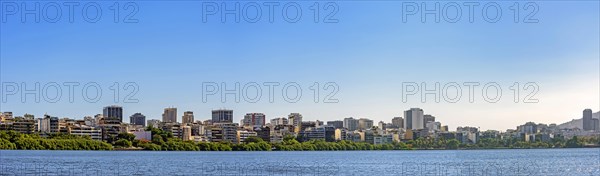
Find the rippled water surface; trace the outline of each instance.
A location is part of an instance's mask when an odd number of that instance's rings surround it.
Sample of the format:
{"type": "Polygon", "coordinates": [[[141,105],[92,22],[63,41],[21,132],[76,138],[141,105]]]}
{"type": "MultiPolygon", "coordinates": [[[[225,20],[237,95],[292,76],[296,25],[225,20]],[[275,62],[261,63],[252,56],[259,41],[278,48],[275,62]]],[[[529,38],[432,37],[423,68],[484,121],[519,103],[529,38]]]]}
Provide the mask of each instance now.
{"type": "Polygon", "coordinates": [[[600,175],[600,149],[541,149],[515,150],[465,150],[453,151],[449,150],[427,151],[327,151],[305,152],[175,152],[132,151],[0,151],[0,175],[429,175],[564,175],[600,175]]]}

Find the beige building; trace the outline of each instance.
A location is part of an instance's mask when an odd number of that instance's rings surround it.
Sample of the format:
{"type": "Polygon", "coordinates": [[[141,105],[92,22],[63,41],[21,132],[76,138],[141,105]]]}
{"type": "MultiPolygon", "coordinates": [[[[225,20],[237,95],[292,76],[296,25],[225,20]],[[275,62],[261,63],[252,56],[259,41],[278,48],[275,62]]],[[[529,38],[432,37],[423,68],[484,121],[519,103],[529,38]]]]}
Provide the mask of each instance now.
{"type": "Polygon", "coordinates": [[[91,139],[96,140],[102,140],[102,131],[101,129],[97,127],[93,127],[80,124],[74,124],[68,126],[68,133],[72,135],[83,136],[89,136],[91,139]]]}
{"type": "Polygon", "coordinates": [[[288,122],[289,124],[294,126],[295,130],[294,131],[295,133],[299,133],[301,131],[302,127],[302,118],[303,118],[301,114],[299,113],[291,113],[288,117],[288,122]]]}
{"type": "Polygon", "coordinates": [[[162,115],[162,122],[177,122],[177,108],[166,108],[165,107],[164,112],[162,115]]]}
{"type": "Polygon", "coordinates": [[[186,141],[193,140],[192,135],[192,130],[190,126],[182,126],[181,129],[182,127],[182,132],[181,136],[183,141],[186,141]]]}
{"type": "Polygon", "coordinates": [[[254,136],[255,136],[256,138],[257,134],[256,132],[243,130],[244,131],[237,131],[237,139],[238,143],[242,143],[243,142],[248,138],[254,136]]]}
{"type": "Polygon", "coordinates": [[[190,124],[194,123],[194,115],[192,111],[186,111],[182,117],[182,123],[185,124],[190,124]]]}

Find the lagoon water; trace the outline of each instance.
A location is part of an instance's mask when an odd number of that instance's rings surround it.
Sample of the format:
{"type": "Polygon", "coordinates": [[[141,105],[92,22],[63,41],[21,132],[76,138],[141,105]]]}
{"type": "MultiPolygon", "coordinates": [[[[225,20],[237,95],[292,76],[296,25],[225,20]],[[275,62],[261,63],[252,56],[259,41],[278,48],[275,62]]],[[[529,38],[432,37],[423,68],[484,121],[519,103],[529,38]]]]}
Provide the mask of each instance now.
{"type": "Polygon", "coordinates": [[[448,175],[555,175],[559,176],[568,175],[600,175],[600,149],[589,149],[523,149],[483,150],[381,151],[346,151],[246,152],[192,152],[140,151],[34,151],[4,150],[0,151],[0,175],[184,175],[366,175],[425,175],[429,176],[448,175]]]}

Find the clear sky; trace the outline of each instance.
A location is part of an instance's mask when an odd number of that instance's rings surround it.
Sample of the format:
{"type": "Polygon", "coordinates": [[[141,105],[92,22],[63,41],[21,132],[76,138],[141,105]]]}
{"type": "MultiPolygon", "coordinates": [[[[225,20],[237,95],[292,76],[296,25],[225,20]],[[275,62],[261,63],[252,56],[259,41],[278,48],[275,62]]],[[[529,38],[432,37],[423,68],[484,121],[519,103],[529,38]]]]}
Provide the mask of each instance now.
{"type": "MultiPolygon", "coordinates": [[[[530,121],[542,123],[562,123],[581,116],[583,109],[590,108],[595,112],[600,109],[599,1],[566,1],[536,2],[536,6],[519,1],[519,23],[514,23],[513,1],[498,1],[503,13],[497,23],[486,22],[482,13],[483,2],[475,8],[474,21],[469,23],[467,7],[458,2],[462,9],[461,18],[457,23],[451,23],[442,18],[437,24],[433,15],[425,15],[427,21],[422,23],[420,13],[406,16],[406,23],[402,16],[410,12],[402,2],[382,1],[347,1],[328,4],[324,1],[286,1],[275,7],[273,24],[269,22],[269,11],[262,1],[240,1],[240,7],[251,9],[236,23],[232,15],[226,15],[226,23],[221,22],[221,12],[205,17],[210,11],[209,4],[189,1],[145,1],[129,6],[123,2],[119,3],[119,23],[114,23],[113,1],[98,1],[102,9],[100,21],[93,23],[85,21],[82,16],[84,1],[74,9],[74,22],[68,22],[68,8],[61,3],[62,15],[57,23],[44,21],[55,16],[51,10],[36,23],[33,15],[12,14],[13,5],[2,1],[2,22],[0,26],[0,76],[3,90],[0,111],[11,111],[18,115],[29,113],[40,117],[45,113],[60,117],[81,118],[101,113],[102,107],[114,104],[124,106],[125,122],[132,113],[141,112],[151,119],[160,119],[164,107],[178,107],[180,117],[184,111],[194,111],[197,120],[209,119],[211,109],[226,108],[234,110],[234,119],[237,123],[247,112],[264,112],[268,119],[285,116],[292,112],[301,112],[306,120],[334,120],[349,117],[364,117],[387,122],[412,107],[419,107],[453,130],[458,126],[473,126],[489,129],[505,130],[530,121]],[[454,104],[443,99],[437,104],[430,95],[425,103],[421,102],[420,94],[409,96],[406,102],[402,101],[403,82],[425,82],[429,87],[438,81],[442,86],[451,82],[478,82],[473,103],[468,101],[467,87],[463,87],[462,99],[454,104]],[[237,104],[230,95],[224,104],[219,94],[210,96],[206,102],[202,102],[203,82],[225,82],[230,89],[235,84],[278,82],[273,103],[268,101],[267,87],[262,87],[262,98],[255,103],[242,100],[237,104]],[[62,87],[62,99],[55,103],[42,100],[37,104],[30,95],[23,104],[20,94],[7,95],[6,87],[13,82],[33,87],[37,81],[43,86],[49,83],[80,82],[75,90],[74,102],[69,102],[67,87],[62,87]],[[335,82],[340,90],[334,96],[338,103],[314,102],[311,87],[315,81],[320,83],[320,100],[331,91],[322,88],[326,82],[335,82]],[[502,87],[502,98],[496,103],[489,103],[482,98],[482,86],[490,82],[496,82],[502,87]],[[296,104],[283,101],[282,86],[295,81],[302,87],[302,97],[296,104]],[[83,101],[82,86],[91,82],[97,82],[103,90],[101,99],[94,103],[83,101]],[[301,19],[295,23],[287,22],[281,14],[282,7],[291,2],[297,3],[302,9],[301,19]],[[134,96],[138,103],[125,103],[121,100],[132,90],[123,90],[123,84],[134,81],[140,90],[134,96]],[[535,81],[539,90],[532,99],[538,99],[539,103],[523,103],[522,99],[533,90],[523,90],[523,84],[535,81]],[[120,83],[120,102],[114,103],[111,87],[115,81],[120,83]],[[513,102],[513,92],[509,87],[519,81],[521,89],[518,103],[513,102]],[[256,24],[244,20],[254,18],[254,2],[261,6],[262,11],[256,24]],[[134,6],[139,9],[131,19],[138,19],[138,23],[122,23],[134,6]],[[319,23],[313,22],[314,2],[319,2],[319,23]],[[523,23],[533,11],[538,10],[530,19],[537,19],[538,23],[523,23]],[[323,23],[324,18],[337,19],[338,23],[323,23]],[[338,11],[329,18],[336,6],[338,11]]],[[[446,18],[452,18],[456,12],[449,8],[446,18]]],[[[447,6],[450,1],[440,1],[440,8],[447,6]]],[[[432,9],[435,2],[426,1],[425,5],[432,9]]],[[[40,7],[55,8],[42,1],[40,7]]],[[[288,17],[294,16],[295,11],[288,8],[288,17]]],[[[91,19],[95,12],[88,9],[87,14],[91,19]]],[[[233,2],[228,2],[225,8],[233,8],[233,2]]],[[[494,16],[494,10],[488,10],[488,17],[494,16]]]]}

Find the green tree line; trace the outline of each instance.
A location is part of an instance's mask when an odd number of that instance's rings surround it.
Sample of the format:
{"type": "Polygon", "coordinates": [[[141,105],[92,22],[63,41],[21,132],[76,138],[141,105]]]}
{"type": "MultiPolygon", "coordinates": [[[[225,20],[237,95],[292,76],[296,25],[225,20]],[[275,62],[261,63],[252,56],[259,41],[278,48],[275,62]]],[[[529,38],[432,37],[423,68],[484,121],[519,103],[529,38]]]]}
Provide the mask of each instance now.
{"type": "Polygon", "coordinates": [[[0,131],[0,149],[7,150],[19,149],[20,150],[112,150],[113,146],[108,143],[100,141],[92,140],[89,136],[83,137],[73,135],[61,134],[55,134],[51,135],[46,138],[42,138],[37,134],[23,134],[13,131],[0,131]]]}
{"type": "Polygon", "coordinates": [[[480,138],[475,144],[464,144],[455,139],[447,140],[443,138],[438,139],[428,138],[419,138],[415,140],[411,140],[406,143],[417,149],[521,149],[544,148],[579,148],[584,147],[587,145],[600,145],[600,137],[578,137],[576,136],[568,140],[565,140],[561,138],[554,138],[547,141],[543,141],[538,138],[536,141],[526,141],[516,138],[480,138]]]}

